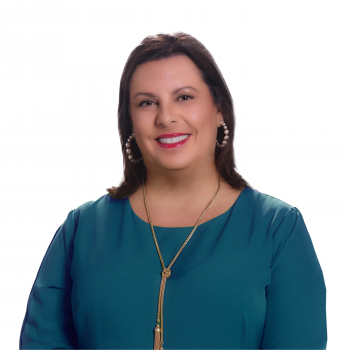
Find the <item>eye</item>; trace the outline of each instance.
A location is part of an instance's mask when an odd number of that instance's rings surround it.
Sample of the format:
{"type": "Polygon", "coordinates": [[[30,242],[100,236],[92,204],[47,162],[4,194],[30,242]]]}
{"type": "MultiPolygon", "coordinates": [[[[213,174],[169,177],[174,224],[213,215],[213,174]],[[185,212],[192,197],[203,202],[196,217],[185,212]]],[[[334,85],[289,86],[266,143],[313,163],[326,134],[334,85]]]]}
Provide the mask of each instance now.
{"type": "MultiPolygon", "coordinates": [[[[182,101],[188,101],[188,99],[189,101],[188,96],[190,99],[193,99],[193,97],[189,95],[181,95],[180,97],[179,95],[179,100],[182,97],[187,97],[185,100],[182,101]]],[[[140,106],[144,106],[144,104],[145,103],[149,102],[154,103],[153,101],[149,100],[145,100],[143,101],[138,105],[140,106]]],[[[146,106],[145,104],[146,107],[151,105],[152,104],[147,104],[146,106]]]]}
{"type": "MultiPolygon", "coordinates": [[[[178,98],[185,97],[183,96],[188,97],[191,99],[193,99],[193,97],[189,95],[182,95],[178,98]]],[[[185,99],[186,102],[188,99],[185,99]]]]}
{"type": "MultiPolygon", "coordinates": [[[[143,103],[152,102],[154,101],[146,100],[144,101],[142,101],[139,105],[139,106],[143,106],[145,104],[143,103]]],[[[149,106],[148,104],[147,106],[149,106]]]]}

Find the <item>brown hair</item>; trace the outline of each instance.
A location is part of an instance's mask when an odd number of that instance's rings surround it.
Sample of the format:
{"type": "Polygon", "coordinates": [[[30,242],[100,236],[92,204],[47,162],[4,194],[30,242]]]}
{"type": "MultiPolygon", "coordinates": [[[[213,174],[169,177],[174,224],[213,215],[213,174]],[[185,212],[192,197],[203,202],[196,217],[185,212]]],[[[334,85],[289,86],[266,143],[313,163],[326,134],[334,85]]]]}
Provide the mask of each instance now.
{"type": "MultiPolygon", "coordinates": [[[[154,36],[147,36],[130,54],[125,65],[120,82],[118,116],[118,126],[123,155],[124,167],[124,177],[118,187],[107,188],[108,195],[114,198],[126,198],[136,191],[146,179],[146,167],[142,159],[139,163],[130,162],[125,145],[132,132],[132,122],[129,109],[130,97],[130,83],[132,75],[136,68],[143,63],[154,61],[181,55],[186,55],[193,61],[200,70],[203,80],[208,86],[215,105],[222,113],[229,132],[229,141],[224,148],[216,147],[215,154],[215,162],[217,170],[223,179],[236,189],[247,187],[252,188],[246,180],[236,171],[233,145],[235,126],[235,119],[232,98],[225,81],[211,54],[202,43],[190,35],[182,32],[171,34],[158,33],[154,36]]],[[[129,146],[134,160],[139,159],[142,155],[134,138],[129,146]]],[[[224,130],[221,126],[218,130],[217,140],[221,143],[225,135],[224,130]]]]}

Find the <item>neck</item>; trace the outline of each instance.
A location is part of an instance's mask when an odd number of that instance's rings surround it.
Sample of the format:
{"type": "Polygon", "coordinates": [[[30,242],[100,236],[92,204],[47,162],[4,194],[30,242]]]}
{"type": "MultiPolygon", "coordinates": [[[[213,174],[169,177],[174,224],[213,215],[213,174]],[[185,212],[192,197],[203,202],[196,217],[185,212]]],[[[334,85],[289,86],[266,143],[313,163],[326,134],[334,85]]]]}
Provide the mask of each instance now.
{"type": "MultiPolygon", "coordinates": [[[[185,203],[188,201],[201,201],[204,199],[208,199],[214,195],[218,187],[218,177],[219,175],[214,164],[209,164],[205,167],[196,167],[196,169],[192,169],[188,168],[179,170],[175,170],[163,172],[148,170],[147,171],[146,189],[148,198],[159,199],[163,202],[172,203],[185,203]]],[[[222,184],[222,179],[221,181],[220,189],[222,184]]]]}

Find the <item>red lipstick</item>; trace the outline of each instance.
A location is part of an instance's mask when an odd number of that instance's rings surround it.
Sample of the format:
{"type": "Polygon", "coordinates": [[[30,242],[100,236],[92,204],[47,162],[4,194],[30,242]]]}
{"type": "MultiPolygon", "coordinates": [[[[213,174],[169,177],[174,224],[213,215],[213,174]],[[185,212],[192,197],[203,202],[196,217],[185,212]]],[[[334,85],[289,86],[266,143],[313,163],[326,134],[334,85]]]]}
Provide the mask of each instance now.
{"type": "Polygon", "coordinates": [[[170,148],[179,147],[186,143],[186,142],[190,137],[191,136],[190,134],[186,134],[182,133],[183,134],[165,134],[158,138],[178,137],[176,136],[187,135],[189,136],[185,139],[179,142],[175,143],[170,143],[172,144],[166,143],[160,143],[157,138],[156,140],[157,144],[163,148],[170,148]],[[170,136],[165,136],[167,135],[172,135],[170,136]]]}

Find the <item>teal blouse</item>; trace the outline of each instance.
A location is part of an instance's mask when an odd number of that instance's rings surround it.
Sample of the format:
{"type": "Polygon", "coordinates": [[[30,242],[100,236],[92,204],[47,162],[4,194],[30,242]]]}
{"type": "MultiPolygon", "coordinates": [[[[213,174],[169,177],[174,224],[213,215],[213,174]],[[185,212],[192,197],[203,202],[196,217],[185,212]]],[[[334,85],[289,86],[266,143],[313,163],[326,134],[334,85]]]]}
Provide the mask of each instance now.
{"type": "MultiPolygon", "coordinates": [[[[327,339],[326,308],[326,289],[323,273],[302,215],[299,210],[283,201],[247,187],[228,211],[200,225],[180,254],[171,269],[171,276],[166,283],[163,307],[164,349],[326,349],[327,339]]],[[[114,199],[107,194],[96,200],[87,202],[70,211],[66,219],[55,233],[43,259],[30,293],[20,334],[19,349],[153,349],[153,345],[162,268],[149,224],[135,214],[128,199],[114,199]]],[[[167,227],[153,226],[165,266],[168,266],[194,227],[167,227]]]]}

